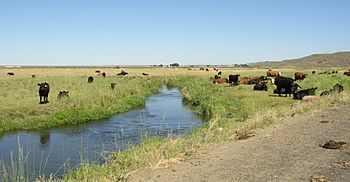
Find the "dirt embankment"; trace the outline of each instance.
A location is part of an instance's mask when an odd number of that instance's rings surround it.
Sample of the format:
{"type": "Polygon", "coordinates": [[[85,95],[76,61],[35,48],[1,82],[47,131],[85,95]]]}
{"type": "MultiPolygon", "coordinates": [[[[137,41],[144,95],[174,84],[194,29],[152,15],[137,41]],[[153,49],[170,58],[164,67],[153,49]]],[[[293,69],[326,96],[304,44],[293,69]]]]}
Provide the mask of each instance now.
{"type": "Polygon", "coordinates": [[[212,147],[196,158],[166,167],[154,169],[147,169],[131,173],[127,181],[239,181],[308,181],[312,180],[343,181],[350,181],[350,109],[349,104],[333,108],[328,108],[323,110],[292,117],[285,118],[282,122],[257,131],[254,137],[244,140],[217,145],[212,147]],[[340,141],[344,141],[348,144],[342,145],[340,149],[326,149],[319,146],[324,144],[330,140],[340,141]]]}

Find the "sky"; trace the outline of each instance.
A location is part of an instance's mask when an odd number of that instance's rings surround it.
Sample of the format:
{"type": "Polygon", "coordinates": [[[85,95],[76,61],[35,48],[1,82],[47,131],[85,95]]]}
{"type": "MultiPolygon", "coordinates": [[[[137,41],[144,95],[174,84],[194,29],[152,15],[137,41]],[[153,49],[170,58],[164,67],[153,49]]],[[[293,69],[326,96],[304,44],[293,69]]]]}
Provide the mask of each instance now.
{"type": "Polygon", "coordinates": [[[242,64],[251,62],[281,60],[301,57],[316,53],[330,53],[350,50],[350,0],[344,0],[126,0],[122,1],[116,0],[0,0],[0,65],[145,65],[178,63],[182,65],[195,64],[242,64]]]}

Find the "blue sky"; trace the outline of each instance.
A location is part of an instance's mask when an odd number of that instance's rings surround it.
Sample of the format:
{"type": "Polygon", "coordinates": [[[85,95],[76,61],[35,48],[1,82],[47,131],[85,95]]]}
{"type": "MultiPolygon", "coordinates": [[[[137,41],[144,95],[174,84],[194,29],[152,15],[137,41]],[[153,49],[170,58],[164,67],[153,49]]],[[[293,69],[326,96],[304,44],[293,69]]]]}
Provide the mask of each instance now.
{"type": "Polygon", "coordinates": [[[315,53],[327,53],[350,50],[350,0],[239,0],[127,0],[123,1],[109,0],[0,0],[0,65],[121,65],[168,64],[176,61],[182,64],[231,64],[270,60],[280,60],[300,57],[315,53]]]}

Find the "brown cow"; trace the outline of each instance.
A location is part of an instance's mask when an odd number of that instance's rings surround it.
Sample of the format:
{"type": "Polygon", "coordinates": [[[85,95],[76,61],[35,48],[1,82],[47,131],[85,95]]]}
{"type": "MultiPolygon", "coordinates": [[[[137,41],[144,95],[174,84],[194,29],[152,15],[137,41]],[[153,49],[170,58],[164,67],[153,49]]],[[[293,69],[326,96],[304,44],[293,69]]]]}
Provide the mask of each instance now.
{"type": "Polygon", "coordinates": [[[267,77],[274,77],[281,76],[281,72],[279,72],[270,70],[268,71],[267,72],[267,77]]]}
{"type": "Polygon", "coordinates": [[[267,77],[263,76],[259,76],[261,77],[245,77],[240,79],[239,83],[242,84],[257,84],[261,82],[262,81],[267,80],[267,77]]]}
{"type": "Polygon", "coordinates": [[[343,75],[350,76],[350,71],[345,71],[343,75]]]}
{"type": "Polygon", "coordinates": [[[295,79],[295,81],[300,80],[302,80],[306,78],[307,74],[305,74],[301,72],[296,72],[294,73],[295,79]]]}
{"type": "Polygon", "coordinates": [[[228,79],[226,78],[217,78],[219,79],[214,79],[213,82],[215,84],[228,83],[228,79]]]}

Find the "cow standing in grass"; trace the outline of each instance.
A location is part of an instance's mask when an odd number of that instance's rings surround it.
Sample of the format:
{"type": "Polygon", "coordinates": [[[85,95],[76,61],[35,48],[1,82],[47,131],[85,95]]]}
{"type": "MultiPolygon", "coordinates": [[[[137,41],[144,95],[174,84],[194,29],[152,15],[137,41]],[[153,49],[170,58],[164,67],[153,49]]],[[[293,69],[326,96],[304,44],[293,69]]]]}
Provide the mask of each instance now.
{"type": "Polygon", "coordinates": [[[46,82],[42,83],[38,83],[39,89],[40,102],[38,103],[42,104],[45,104],[49,102],[48,99],[48,97],[50,90],[49,84],[46,82]]]}
{"type": "Polygon", "coordinates": [[[292,78],[280,76],[279,76],[277,77],[276,77],[274,82],[277,88],[277,89],[279,96],[281,96],[282,90],[283,89],[285,89],[285,95],[286,97],[288,93],[290,97],[291,95],[291,90],[294,83],[294,79],[292,78]]]}

